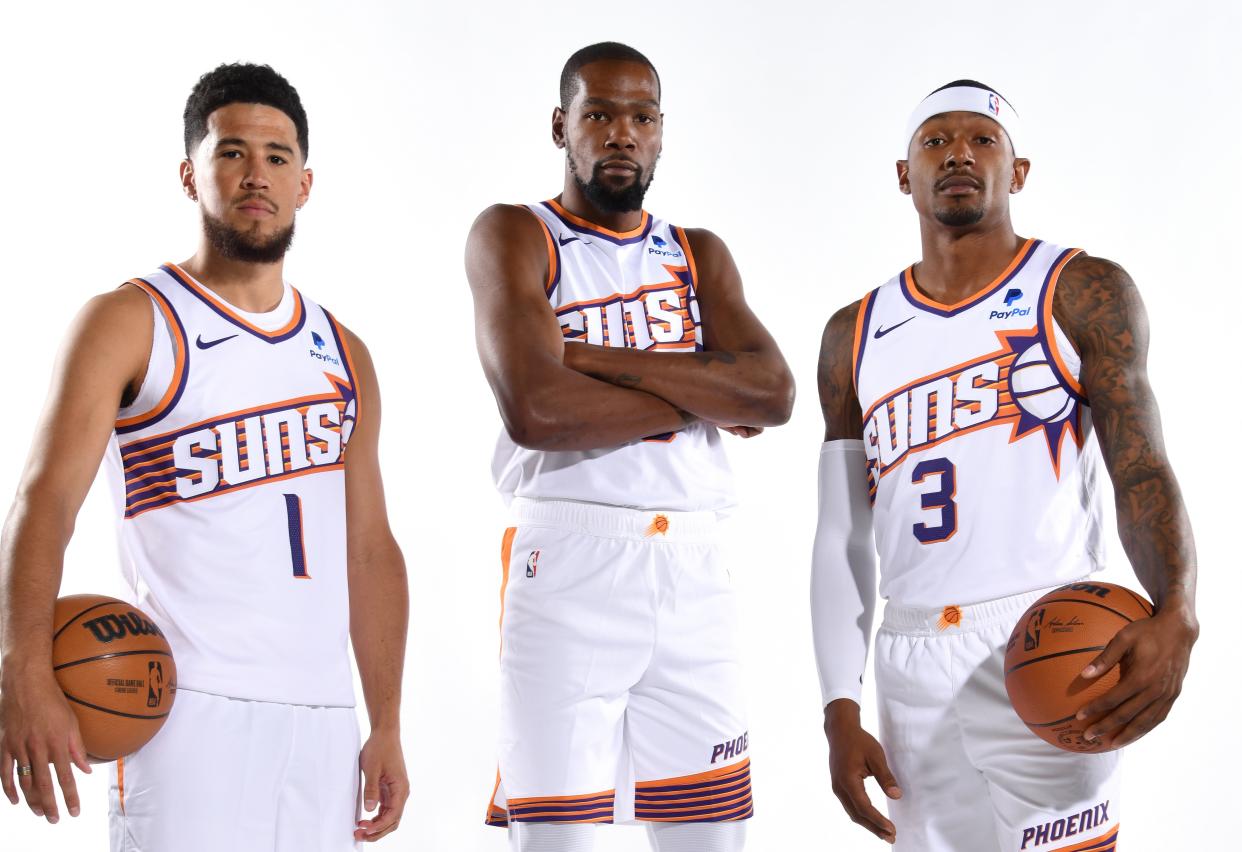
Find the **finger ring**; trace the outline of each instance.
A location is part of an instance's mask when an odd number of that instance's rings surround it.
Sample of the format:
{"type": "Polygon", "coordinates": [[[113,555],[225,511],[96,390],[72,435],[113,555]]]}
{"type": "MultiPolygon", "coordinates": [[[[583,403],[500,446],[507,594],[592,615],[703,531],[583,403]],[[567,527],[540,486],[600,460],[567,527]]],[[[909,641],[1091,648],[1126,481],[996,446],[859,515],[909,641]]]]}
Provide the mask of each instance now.
{"type": "Polygon", "coordinates": [[[28,776],[32,775],[32,765],[25,765],[23,766],[19,766],[17,770],[19,776],[28,776]]]}

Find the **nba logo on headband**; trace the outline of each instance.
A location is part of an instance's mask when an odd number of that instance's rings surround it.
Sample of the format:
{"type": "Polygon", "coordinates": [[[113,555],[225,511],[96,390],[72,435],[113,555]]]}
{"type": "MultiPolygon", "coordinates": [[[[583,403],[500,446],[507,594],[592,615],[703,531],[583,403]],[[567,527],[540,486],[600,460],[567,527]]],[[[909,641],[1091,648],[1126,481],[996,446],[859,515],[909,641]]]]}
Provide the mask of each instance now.
{"type": "Polygon", "coordinates": [[[988,99],[988,108],[993,114],[999,116],[1000,112],[1000,98],[994,93],[990,93],[988,99]]]}

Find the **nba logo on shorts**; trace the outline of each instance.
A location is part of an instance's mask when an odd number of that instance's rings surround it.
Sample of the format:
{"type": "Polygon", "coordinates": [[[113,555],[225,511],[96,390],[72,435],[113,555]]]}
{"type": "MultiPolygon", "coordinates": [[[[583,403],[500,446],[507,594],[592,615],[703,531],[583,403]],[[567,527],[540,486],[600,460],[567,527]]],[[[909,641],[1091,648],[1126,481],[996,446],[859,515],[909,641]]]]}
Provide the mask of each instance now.
{"type": "Polygon", "coordinates": [[[995,115],[999,115],[1000,111],[1000,99],[995,93],[990,93],[988,99],[988,109],[995,115]]]}
{"type": "Polygon", "coordinates": [[[526,576],[529,578],[535,578],[537,571],[537,563],[539,558],[540,552],[539,550],[533,550],[528,557],[526,571],[526,576]]]}
{"type": "Polygon", "coordinates": [[[159,706],[162,698],[163,686],[163,679],[162,664],[157,661],[151,661],[148,665],[148,691],[147,706],[153,708],[159,706]]]}

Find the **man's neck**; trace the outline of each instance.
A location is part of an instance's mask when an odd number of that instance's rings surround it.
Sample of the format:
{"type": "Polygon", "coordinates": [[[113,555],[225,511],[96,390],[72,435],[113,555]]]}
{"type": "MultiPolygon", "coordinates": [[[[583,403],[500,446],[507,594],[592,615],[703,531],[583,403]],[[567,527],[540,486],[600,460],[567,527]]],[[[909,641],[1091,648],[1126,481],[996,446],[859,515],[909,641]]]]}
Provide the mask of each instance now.
{"type": "Polygon", "coordinates": [[[969,298],[989,285],[1005,270],[1025,241],[1014,233],[1011,221],[1007,218],[991,228],[964,230],[947,228],[938,222],[921,222],[922,259],[915,267],[914,276],[919,290],[940,304],[952,305],[969,298]]]}
{"type": "Polygon", "coordinates": [[[284,296],[283,269],[283,260],[268,264],[251,263],[223,258],[208,245],[200,245],[198,251],[188,260],[180,264],[184,270],[231,305],[251,313],[266,313],[276,308],[284,296]]]}
{"type": "Polygon", "coordinates": [[[607,213],[599,211],[584,195],[572,176],[567,176],[564,190],[557,200],[565,210],[604,229],[619,232],[626,232],[638,228],[642,222],[642,209],[617,213],[607,213]]]}

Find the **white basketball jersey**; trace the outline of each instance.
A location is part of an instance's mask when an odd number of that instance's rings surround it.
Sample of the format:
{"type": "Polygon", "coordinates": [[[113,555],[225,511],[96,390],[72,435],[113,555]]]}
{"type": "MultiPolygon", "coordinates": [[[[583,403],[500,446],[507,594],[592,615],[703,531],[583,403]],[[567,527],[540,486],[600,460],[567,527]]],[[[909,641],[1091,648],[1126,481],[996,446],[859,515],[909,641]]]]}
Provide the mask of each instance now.
{"type": "Polygon", "coordinates": [[[178,666],[178,687],[236,698],[325,706],[354,705],[348,649],[349,626],[343,457],[356,414],[356,387],[349,353],[335,319],[286,283],[280,306],[266,314],[252,314],[234,308],[170,263],[149,276],[130,281],[151,296],[157,319],[148,371],[136,400],[118,414],[108,465],[121,510],[120,545],[123,570],[133,589],[133,602],[150,614],[167,634],[178,666]]]}
{"type": "MultiPolygon", "coordinates": [[[[696,295],[695,262],[683,231],[643,212],[640,227],[625,233],[606,230],[569,213],[554,200],[528,206],[543,225],[549,253],[550,274],[545,289],[568,343],[581,342],[610,347],[690,353],[703,350],[703,332],[696,295]]],[[[538,451],[521,448],[502,430],[493,459],[493,475],[506,501],[516,497],[590,502],[635,508],[683,511],[724,511],[734,503],[732,476],[715,426],[697,421],[676,432],[652,436],[615,447],[583,451],[538,451]]]]}
{"type": "Polygon", "coordinates": [[[1101,510],[1094,481],[1099,448],[1094,445],[1087,401],[1078,380],[1080,359],[1052,315],[1053,291],[1063,266],[1078,252],[1030,239],[998,279],[971,298],[947,307],[918,292],[911,267],[863,298],[854,344],[855,383],[861,405],[883,596],[902,605],[928,607],[979,602],[1067,582],[1101,568],[1100,536],[1101,510]]]}

